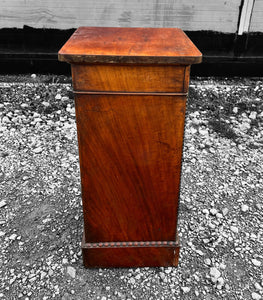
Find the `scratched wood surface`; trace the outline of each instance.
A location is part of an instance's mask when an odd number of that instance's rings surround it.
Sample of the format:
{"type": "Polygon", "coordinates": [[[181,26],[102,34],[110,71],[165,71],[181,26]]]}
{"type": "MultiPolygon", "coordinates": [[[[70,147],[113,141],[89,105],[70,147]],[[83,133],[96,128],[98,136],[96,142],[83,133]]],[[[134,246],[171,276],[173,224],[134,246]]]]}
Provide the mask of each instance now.
{"type": "Polygon", "coordinates": [[[100,1],[90,0],[79,0],[75,1],[67,0],[62,1],[56,0],[49,0],[43,1],[37,0],[12,0],[6,1],[0,0],[0,28],[11,27],[21,28],[26,25],[38,28],[54,28],[61,29],[76,28],[80,26],[103,26],[126,27],[178,27],[184,30],[211,30],[223,32],[236,32],[238,23],[239,7],[242,0],[220,0],[216,1],[198,0],[180,0],[176,1],[170,0],[152,0],[142,1],[138,0],[134,1],[122,0],[104,0],[100,1]]]}
{"type": "Polygon", "coordinates": [[[145,64],[192,64],[201,62],[202,56],[200,52],[182,30],[177,28],[146,28],[89,27],[79,27],[60,50],[58,55],[59,60],[71,63],[106,63],[145,64]]]}

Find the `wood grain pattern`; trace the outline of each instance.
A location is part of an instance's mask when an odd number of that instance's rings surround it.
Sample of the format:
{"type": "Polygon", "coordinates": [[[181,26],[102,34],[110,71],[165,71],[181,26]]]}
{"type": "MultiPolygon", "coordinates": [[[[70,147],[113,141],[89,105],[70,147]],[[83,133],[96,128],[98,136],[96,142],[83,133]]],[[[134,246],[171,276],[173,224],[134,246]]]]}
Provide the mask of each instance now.
{"type": "Polygon", "coordinates": [[[83,205],[86,242],[169,240],[174,240],[176,229],[179,190],[185,107],[186,101],[185,97],[157,96],[128,96],[79,95],[75,96],[79,144],[83,205]]]}
{"type": "Polygon", "coordinates": [[[66,43],[59,51],[59,60],[71,63],[124,63],[128,64],[132,63],[141,64],[183,64],[187,65],[201,62],[203,56],[200,52],[182,30],[177,28],[128,28],[106,27],[79,27],[66,43]]]}
{"type": "Polygon", "coordinates": [[[79,79],[73,81],[74,90],[93,91],[113,91],[140,92],[184,92],[184,80],[185,66],[164,66],[152,65],[146,66],[124,65],[78,65],[72,65],[72,77],[79,79]],[[147,81],[147,85],[145,85],[145,81],[147,81]]]}
{"type": "Polygon", "coordinates": [[[186,101],[186,95],[189,83],[190,62],[201,62],[201,54],[181,30],[177,29],[109,28],[89,28],[78,29],[60,52],[59,59],[73,63],[72,68],[78,138],[84,221],[84,235],[82,245],[84,266],[92,267],[177,266],[179,251],[177,231],[177,221],[186,101]]]}
{"type": "Polygon", "coordinates": [[[225,0],[211,1],[201,0],[197,1],[189,0],[179,0],[175,1],[169,0],[149,0],[141,1],[137,0],[133,1],[123,0],[103,0],[99,1],[91,0],[79,0],[75,1],[67,0],[62,1],[56,0],[37,1],[33,0],[12,0],[8,1],[1,1],[0,20],[0,28],[11,27],[21,28],[26,25],[38,28],[52,28],[63,29],[76,28],[80,26],[104,26],[127,27],[178,27],[183,29],[192,31],[199,30],[209,30],[234,33],[237,29],[239,9],[242,0],[225,0]]]}

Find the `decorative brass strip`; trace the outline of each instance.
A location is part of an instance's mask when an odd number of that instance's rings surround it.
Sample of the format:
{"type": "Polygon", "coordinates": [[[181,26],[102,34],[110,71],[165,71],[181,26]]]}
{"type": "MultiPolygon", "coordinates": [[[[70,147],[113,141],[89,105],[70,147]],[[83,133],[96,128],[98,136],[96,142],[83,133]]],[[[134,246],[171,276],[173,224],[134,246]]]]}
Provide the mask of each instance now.
{"type": "Polygon", "coordinates": [[[87,91],[73,90],[74,94],[79,94],[98,95],[132,95],[151,96],[186,96],[189,94],[187,93],[176,93],[158,92],[120,92],[102,91],[87,91]]]}
{"type": "Polygon", "coordinates": [[[82,248],[119,248],[138,247],[179,247],[179,245],[178,241],[132,241],[134,242],[128,241],[130,242],[109,242],[89,243],[82,243],[82,248]]]}

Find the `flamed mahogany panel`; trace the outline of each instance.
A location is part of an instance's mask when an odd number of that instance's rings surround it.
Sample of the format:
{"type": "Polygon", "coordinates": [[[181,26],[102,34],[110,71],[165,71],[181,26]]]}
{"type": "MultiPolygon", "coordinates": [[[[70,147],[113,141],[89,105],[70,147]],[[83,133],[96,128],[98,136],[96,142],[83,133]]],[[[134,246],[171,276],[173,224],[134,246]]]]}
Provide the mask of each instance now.
{"type": "Polygon", "coordinates": [[[133,91],[142,92],[184,92],[184,85],[185,71],[187,67],[183,66],[179,66],[139,65],[77,65],[72,65],[72,73],[74,90],[97,91],[118,91],[135,92],[133,91]]]}
{"type": "Polygon", "coordinates": [[[179,96],[95,95],[79,95],[75,96],[79,146],[83,205],[86,242],[133,241],[167,241],[174,240],[176,232],[177,216],[183,136],[186,97],[179,96]]]}

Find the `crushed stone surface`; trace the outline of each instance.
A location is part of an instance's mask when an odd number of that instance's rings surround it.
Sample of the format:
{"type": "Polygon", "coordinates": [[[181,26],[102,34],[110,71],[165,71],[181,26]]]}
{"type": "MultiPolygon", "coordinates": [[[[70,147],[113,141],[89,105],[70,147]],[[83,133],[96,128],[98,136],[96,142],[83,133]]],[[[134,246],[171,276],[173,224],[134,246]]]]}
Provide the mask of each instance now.
{"type": "Polygon", "coordinates": [[[0,274],[0,299],[99,299],[103,300],[128,299],[263,299],[263,202],[263,84],[262,79],[228,79],[198,78],[191,80],[186,118],[178,229],[181,246],[179,264],[177,268],[86,269],[82,265],[80,242],[82,235],[82,211],[78,151],[73,94],[69,79],[60,79],[37,76],[10,78],[1,75],[0,82],[0,274]]]}

